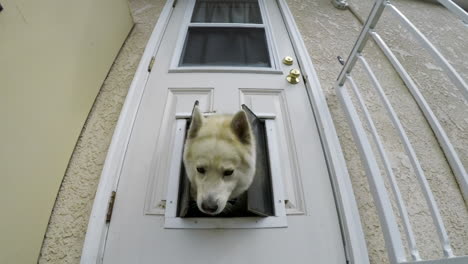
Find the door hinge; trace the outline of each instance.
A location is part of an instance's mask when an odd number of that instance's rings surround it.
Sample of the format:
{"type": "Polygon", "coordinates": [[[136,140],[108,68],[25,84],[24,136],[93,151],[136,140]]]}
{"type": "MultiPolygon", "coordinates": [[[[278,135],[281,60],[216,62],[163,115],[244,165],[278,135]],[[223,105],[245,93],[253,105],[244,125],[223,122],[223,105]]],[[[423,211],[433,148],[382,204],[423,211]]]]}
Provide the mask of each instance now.
{"type": "Polygon", "coordinates": [[[113,210],[116,194],[115,190],[114,192],[113,190],[109,199],[108,208],[106,216],[106,222],[110,222],[112,216],[113,210]]]}
{"type": "Polygon", "coordinates": [[[149,65],[148,66],[148,72],[151,72],[153,66],[155,61],[155,56],[153,56],[150,61],[149,65]]]}
{"type": "Polygon", "coordinates": [[[177,2],[177,0],[174,0],[172,7],[174,8],[176,6],[177,2]]]}

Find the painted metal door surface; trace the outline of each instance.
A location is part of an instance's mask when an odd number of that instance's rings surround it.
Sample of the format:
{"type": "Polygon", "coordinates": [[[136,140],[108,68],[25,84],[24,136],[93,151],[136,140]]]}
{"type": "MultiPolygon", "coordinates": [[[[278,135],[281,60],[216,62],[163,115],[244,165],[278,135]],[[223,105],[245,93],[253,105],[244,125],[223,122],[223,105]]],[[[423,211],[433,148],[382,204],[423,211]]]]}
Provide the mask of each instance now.
{"type": "Polygon", "coordinates": [[[249,9],[234,15],[218,6],[217,15],[205,15],[212,7],[200,5],[191,0],[179,0],[173,11],[155,57],[153,65],[136,118],[122,168],[112,217],[104,250],[103,263],[327,263],[346,263],[342,236],[331,184],[313,112],[301,76],[297,84],[290,83],[286,78],[292,69],[300,70],[285,26],[278,6],[275,1],[241,1],[249,3],[249,7],[235,7],[249,9]],[[176,118],[191,112],[195,100],[199,101],[203,112],[236,113],[244,103],[257,114],[274,116],[279,156],[279,167],[282,178],[288,227],[278,228],[219,229],[167,229],[164,225],[168,180],[176,130],[176,118]],[[292,58],[292,65],[285,64],[282,60],[286,55],[292,58]],[[229,17],[225,22],[223,12],[229,17]],[[235,48],[226,50],[226,45],[235,48]],[[194,15],[198,11],[203,15],[194,15]]]}

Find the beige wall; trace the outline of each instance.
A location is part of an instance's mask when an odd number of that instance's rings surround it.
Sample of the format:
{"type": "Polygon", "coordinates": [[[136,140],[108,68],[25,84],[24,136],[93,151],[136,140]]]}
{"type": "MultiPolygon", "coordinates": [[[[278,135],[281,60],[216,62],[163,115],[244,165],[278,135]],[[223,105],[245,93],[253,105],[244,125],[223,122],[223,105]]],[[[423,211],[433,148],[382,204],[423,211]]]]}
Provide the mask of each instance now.
{"type": "Polygon", "coordinates": [[[56,196],[70,157],[87,115],[113,61],[133,24],[126,0],[83,0],[79,1],[63,0],[2,0],[3,10],[0,14],[0,225],[0,263],[7,264],[36,263],[49,218],[56,196]]]}

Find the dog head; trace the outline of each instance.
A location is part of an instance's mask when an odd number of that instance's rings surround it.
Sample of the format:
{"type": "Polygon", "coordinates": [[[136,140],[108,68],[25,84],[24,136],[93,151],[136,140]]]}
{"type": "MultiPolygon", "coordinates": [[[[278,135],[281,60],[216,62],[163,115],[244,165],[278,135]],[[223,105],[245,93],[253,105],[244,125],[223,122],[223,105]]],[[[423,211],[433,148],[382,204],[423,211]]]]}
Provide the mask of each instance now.
{"type": "Polygon", "coordinates": [[[224,209],[228,200],[238,196],[248,189],[253,179],[255,171],[255,139],[245,112],[241,110],[233,116],[216,115],[204,118],[199,110],[195,107],[184,150],[184,165],[192,187],[191,191],[199,209],[205,213],[213,215],[221,213],[224,209]]]}

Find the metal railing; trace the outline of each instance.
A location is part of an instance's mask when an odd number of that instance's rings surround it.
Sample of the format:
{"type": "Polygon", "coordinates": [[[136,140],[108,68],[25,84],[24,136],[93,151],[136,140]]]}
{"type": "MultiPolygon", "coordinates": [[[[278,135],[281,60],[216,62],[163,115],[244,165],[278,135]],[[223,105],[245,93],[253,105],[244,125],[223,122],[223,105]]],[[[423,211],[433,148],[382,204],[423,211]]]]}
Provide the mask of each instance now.
{"type": "MultiPolygon", "coordinates": [[[[374,29],[384,10],[388,10],[416,39],[428,52],[441,67],[468,102],[468,85],[438,50],[411,22],[401,11],[387,0],[376,0],[373,7],[353,48],[338,77],[335,87],[340,101],[343,107],[361,157],[364,162],[366,172],[382,227],[385,241],[391,263],[468,263],[468,256],[455,256],[437,204],[419,160],[406,132],[384,90],[362,53],[367,41],[371,37],[385,54],[407,87],[425,116],[437,139],[459,184],[464,199],[468,202],[468,177],[465,169],[448,137],[436,116],[411,77],[385,42],[374,29]],[[351,74],[353,68],[358,62],[362,65],[387,113],[393,126],[396,130],[412,166],[428,207],[438,235],[444,257],[440,259],[422,261],[419,252],[409,219],[408,213],[385,149],[368,109],[351,74]],[[411,260],[407,259],[397,221],[387,189],[376,157],[366,130],[361,122],[358,111],[348,92],[348,86],[350,86],[359,107],[369,130],[388,179],[402,223],[402,227],[406,236],[411,260]]],[[[438,0],[466,24],[468,20],[468,14],[462,9],[450,0],[438,0]]]]}

